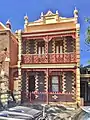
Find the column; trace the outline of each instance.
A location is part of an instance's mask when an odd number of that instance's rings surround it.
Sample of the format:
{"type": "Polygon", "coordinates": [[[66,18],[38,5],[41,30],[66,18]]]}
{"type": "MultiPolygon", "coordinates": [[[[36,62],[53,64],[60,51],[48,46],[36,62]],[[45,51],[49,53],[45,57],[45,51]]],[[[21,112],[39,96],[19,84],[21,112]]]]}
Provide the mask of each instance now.
{"type": "Polygon", "coordinates": [[[64,37],[63,42],[63,47],[64,53],[66,53],[67,47],[66,37],[64,37]]]}
{"type": "Polygon", "coordinates": [[[18,49],[18,84],[17,97],[17,102],[21,102],[21,86],[22,88],[21,81],[21,64],[20,66],[21,62],[21,41],[22,39],[21,34],[21,30],[18,30],[18,44],[19,42],[18,49]]]}
{"type": "Polygon", "coordinates": [[[62,92],[65,93],[66,91],[66,79],[65,72],[63,72],[62,77],[62,92]]]}
{"type": "Polygon", "coordinates": [[[76,74],[73,70],[72,75],[72,90],[73,100],[76,100],[76,85],[75,87],[76,83],[76,77],[75,76],[76,74]]]}
{"type": "Polygon", "coordinates": [[[65,62],[69,59],[67,59],[67,55],[65,54],[67,51],[67,44],[66,37],[64,37],[63,42],[63,53],[64,51],[63,58],[63,62],[65,62]]]}
{"type": "Polygon", "coordinates": [[[37,44],[37,40],[35,40],[35,44],[34,51],[36,55],[37,53],[37,46],[38,48],[37,44]]]}
{"type": "Polygon", "coordinates": [[[39,82],[38,77],[38,73],[36,71],[35,80],[35,91],[38,92],[38,86],[39,88],[38,84],[38,80],[39,82]]]}
{"type": "MultiPolygon", "coordinates": [[[[39,82],[38,76],[38,72],[36,72],[35,79],[35,92],[38,92],[40,90],[38,89],[39,87],[38,81],[39,82]]],[[[35,95],[36,100],[39,96],[39,94],[35,94],[35,95]]]]}
{"type": "Polygon", "coordinates": [[[26,54],[29,54],[30,52],[30,41],[28,40],[26,40],[26,54]]]}
{"type": "Polygon", "coordinates": [[[28,72],[26,70],[26,95],[28,99],[29,89],[29,85],[28,87],[29,83],[28,84],[29,79],[28,72]]]}
{"type": "Polygon", "coordinates": [[[53,38],[49,36],[47,36],[43,37],[43,38],[45,42],[45,52],[47,55],[48,51],[48,45],[49,41],[53,38]]]}
{"type": "Polygon", "coordinates": [[[45,54],[48,54],[48,41],[45,41],[45,54]]]}
{"type": "Polygon", "coordinates": [[[49,77],[48,72],[48,67],[47,70],[45,72],[45,92],[47,92],[47,105],[49,101],[48,96],[49,96],[48,93],[48,75],[49,77]]]}
{"type": "Polygon", "coordinates": [[[77,23],[76,26],[76,52],[77,50],[76,55],[77,64],[76,75],[76,90],[77,88],[76,93],[76,98],[79,105],[80,103],[80,34],[79,36],[80,28],[80,24],[77,23]]]}
{"type": "Polygon", "coordinates": [[[55,53],[55,40],[53,38],[52,43],[52,52],[55,53]]]}
{"type": "Polygon", "coordinates": [[[76,70],[76,100],[79,105],[80,103],[80,69],[78,67],[76,70]]]}

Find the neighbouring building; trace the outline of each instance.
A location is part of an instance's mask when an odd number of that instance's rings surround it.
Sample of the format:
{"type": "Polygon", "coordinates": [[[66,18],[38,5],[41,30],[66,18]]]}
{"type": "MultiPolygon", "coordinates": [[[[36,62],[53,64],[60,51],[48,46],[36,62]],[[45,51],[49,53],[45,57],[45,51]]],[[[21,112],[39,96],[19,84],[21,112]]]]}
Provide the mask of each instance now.
{"type": "Polygon", "coordinates": [[[24,26],[24,30],[19,30],[15,33],[18,39],[18,79],[12,80],[12,84],[10,85],[15,86],[15,87],[17,91],[18,100],[22,100],[22,102],[24,102],[28,100],[31,102],[39,102],[52,103],[56,102],[59,103],[76,104],[80,104],[80,42],[80,25],[78,22],[78,12],[75,8],[74,12],[74,16],[70,18],[63,17],[59,16],[59,14],[57,10],[55,14],[50,11],[49,11],[45,14],[41,13],[40,19],[37,20],[33,22],[29,22],[27,14],[24,18],[25,22],[24,26]]]}
{"type": "Polygon", "coordinates": [[[81,67],[80,72],[81,73],[80,78],[81,78],[80,82],[81,86],[80,84],[81,88],[80,86],[81,90],[80,88],[81,98],[83,98],[84,102],[83,101],[84,105],[90,105],[90,65],[87,66],[81,67]]]}
{"type": "Polygon", "coordinates": [[[17,70],[17,60],[18,48],[18,44],[17,40],[15,36],[11,31],[11,24],[9,20],[5,23],[7,24],[5,25],[0,22],[0,100],[3,104],[7,103],[8,99],[8,92],[11,88],[12,84],[11,83],[11,75],[12,71],[14,74],[17,70]]]}

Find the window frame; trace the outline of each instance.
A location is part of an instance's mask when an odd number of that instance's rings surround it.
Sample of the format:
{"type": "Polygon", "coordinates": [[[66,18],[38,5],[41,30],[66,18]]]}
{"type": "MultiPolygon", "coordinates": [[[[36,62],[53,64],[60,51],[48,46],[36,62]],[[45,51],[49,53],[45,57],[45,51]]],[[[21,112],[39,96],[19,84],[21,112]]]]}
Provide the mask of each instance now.
{"type": "Polygon", "coordinates": [[[60,89],[60,76],[58,75],[53,75],[52,77],[51,75],[51,79],[50,82],[51,80],[50,87],[51,85],[50,90],[52,92],[61,92],[60,89]],[[52,80],[53,77],[57,77],[58,79],[58,83],[53,83],[52,85],[52,82],[53,78],[52,80]],[[58,86],[58,91],[53,91],[53,89],[52,88],[53,84],[58,86]]]}

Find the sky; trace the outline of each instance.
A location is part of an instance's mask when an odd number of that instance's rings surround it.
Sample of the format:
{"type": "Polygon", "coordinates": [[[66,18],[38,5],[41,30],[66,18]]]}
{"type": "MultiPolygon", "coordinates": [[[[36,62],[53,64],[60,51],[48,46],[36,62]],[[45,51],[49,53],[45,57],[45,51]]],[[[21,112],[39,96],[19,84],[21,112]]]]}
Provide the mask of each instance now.
{"type": "Polygon", "coordinates": [[[85,40],[86,34],[85,36],[86,29],[88,25],[85,21],[85,17],[86,18],[90,16],[90,0],[0,0],[0,22],[3,22],[1,23],[6,24],[6,21],[9,19],[11,22],[12,26],[12,30],[15,31],[18,29],[23,29],[24,23],[24,17],[26,14],[27,13],[30,22],[35,20],[39,19],[41,12],[42,12],[46,13],[49,9],[50,10],[55,13],[56,10],[58,10],[60,16],[63,17],[73,17],[73,12],[75,7],[76,7],[79,13],[79,22],[81,27],[80,30],[80,46],[83,51],[82,50],[80,54],[81,58],[80,64],[86,65],[88,64],[88,60],[90,60],[90,51],[87,51],[90,47],[89,47],[85,44],[85,40]]]}

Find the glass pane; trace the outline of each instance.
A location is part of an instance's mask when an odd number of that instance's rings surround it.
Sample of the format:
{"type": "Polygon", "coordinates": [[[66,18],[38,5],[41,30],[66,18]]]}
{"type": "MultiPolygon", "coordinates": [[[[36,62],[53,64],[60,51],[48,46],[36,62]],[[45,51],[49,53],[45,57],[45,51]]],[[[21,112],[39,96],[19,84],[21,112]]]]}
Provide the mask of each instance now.
{"type": "Polygon", "coordinates": [[[41,54],[41,47],[38,47],[38,54],[41,54]]]}
{"type": "Polygon", "coordinates": [[[60,46],[60,53],[62,53],[62,46],[60,46]]]}
{"type": "Polygon", "coordinates": [[[58,85],[52,85],[52,92],[58,92],[58,85]]]}
{"type": "Polygon", "coordinates": [[[42,54],[44,54],[44,47],[42,47],[42,54]]]}
{"type": "Polygon", "coordinates": [[[58,76],[53,76],[52,79],[52,83],[58,83],[58,76]]]}
{"type": "Polygon", "coordinates": [[[59,53],[59,46],[56,46],[56,53],[59,53]]]}

